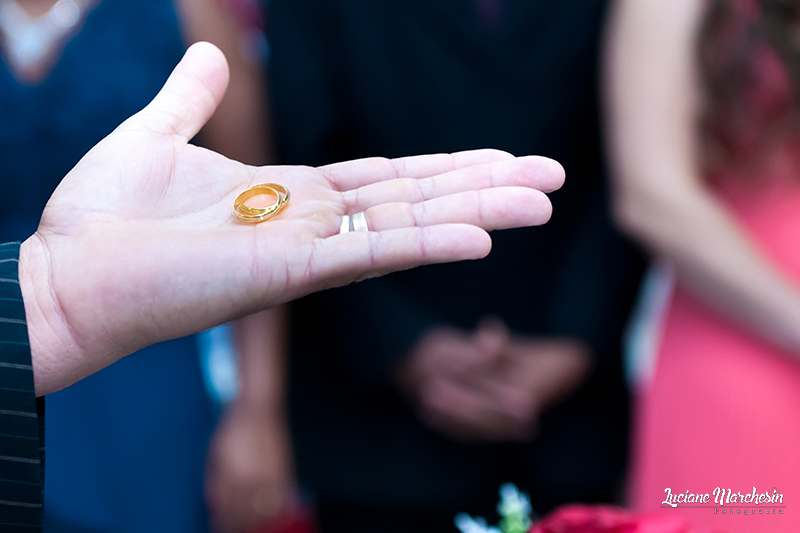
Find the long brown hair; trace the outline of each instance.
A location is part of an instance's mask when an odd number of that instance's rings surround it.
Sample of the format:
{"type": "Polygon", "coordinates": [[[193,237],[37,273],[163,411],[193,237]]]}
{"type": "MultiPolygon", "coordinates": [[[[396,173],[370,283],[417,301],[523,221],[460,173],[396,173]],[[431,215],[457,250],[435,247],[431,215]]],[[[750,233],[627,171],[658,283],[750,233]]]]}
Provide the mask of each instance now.
{"type": "Polygon", "coordinates": [[[700,73],[704,89],[704,105],[701,116],[701,137],[713,160],[730,163],[755,162],[767,155],[772,147],[800,131],[800,10],[800,0],[709,0],[698,38],[698,54],[700,73]]]}

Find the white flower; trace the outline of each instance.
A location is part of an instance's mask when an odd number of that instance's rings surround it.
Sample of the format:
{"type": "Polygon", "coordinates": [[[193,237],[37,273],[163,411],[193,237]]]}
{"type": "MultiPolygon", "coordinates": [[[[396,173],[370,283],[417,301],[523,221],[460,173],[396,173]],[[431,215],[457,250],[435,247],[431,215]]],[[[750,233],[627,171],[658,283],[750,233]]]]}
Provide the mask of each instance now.
{"type": "Polygon", "coordinates": [[[501,486],[500,491],[501,500],[497,509],[499,514],[504,517],[513,516],[528,517],[531,511],[531,506],[530,501],[527,495],[520,493],[516,486],[511,483],[507,483],[501,486]]]}
{"type": "Polygon", "coordinates": [[[460,513],[455,518],[454,522],[458,529],[463,533],[502,533],[497,527],[488,527],[485,519],[479,517],[473,518],[469,515],[465,513],[460,513]]]}

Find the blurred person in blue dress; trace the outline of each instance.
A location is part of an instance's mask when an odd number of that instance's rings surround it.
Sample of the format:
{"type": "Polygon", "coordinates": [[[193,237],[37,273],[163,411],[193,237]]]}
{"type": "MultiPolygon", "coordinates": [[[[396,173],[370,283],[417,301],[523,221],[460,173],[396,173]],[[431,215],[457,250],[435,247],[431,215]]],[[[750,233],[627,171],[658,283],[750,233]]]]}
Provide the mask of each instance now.
{"type": "MultiPolygon", "coordinates": [[[[252,164],[267,163],[266,120],[262,112],[262,80],[256,59],[249,55],[233,10],[225,0],[0,0],[0,35],[2,42],[0,77],[0,170],[5,192],[0,198],[0,240],[23,240],[36,231],[41,211],[61,179],[93,145],[152,100],[191,41],[214,41],[227,55],[231,70],[231,85],[219,111],[199,135],[199,142],[230,157],[252,164]]],[[[198,359],[198,341],[192,336],[152,346],[47,399],[47,472],[45,530],[53,533],[97,531],[195,533],[209,529],[202,482],[206,448],[215,423],[214,407],[206,392],[198,359]]]]}

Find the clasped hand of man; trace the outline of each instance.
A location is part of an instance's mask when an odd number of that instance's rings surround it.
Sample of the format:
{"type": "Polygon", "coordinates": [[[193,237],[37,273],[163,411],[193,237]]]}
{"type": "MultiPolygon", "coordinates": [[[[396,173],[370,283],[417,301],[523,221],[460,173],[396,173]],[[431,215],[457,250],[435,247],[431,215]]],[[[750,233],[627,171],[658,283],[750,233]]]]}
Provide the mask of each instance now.
{"type": "Polygon", "coordinates": [[[56,391],[147,345],[192,333],[294,299],[310,292],[425,264],[479,258],[490,252],[491,242],[486,230],[542,224],[548,220],[552,206],[544,193],[561,187],[564,175],[560,164],[542,157],[514,157],[501,151],[487,150],[394,159],[373,158],[321,167],[250,167],[189,143],[213,113],[225,91],[229,76],[224,56],[212,44],[194,44],[154,100],[92,149],[64,179],[47,204],[37,233],[23,243],[20,255],[20,278],[29,329],[37,395],[56,391]],[[277,217],[257,225],[240,224],[231,215],[232,200],[247,187],[262,182],[277,182],[291,190],[291,202],[277,217]],[[370,230],[339,234],[342,215],[364,212],[370,230]]]}
{"type": "Polygon", "coordinates": [[[532,337],[512,333],[498,317],[487,317],[472,331],[448,327],[436,327],[422,337],[399,367],[396,375],[399,387],[413,402],[423,423],[435,430],[457,440],[475,442],[498,441],[526,441],[535,438],[543,413],[573,393],[583,382],[591,367],[590,349],[580,340],[560,337],[532,337]]]}

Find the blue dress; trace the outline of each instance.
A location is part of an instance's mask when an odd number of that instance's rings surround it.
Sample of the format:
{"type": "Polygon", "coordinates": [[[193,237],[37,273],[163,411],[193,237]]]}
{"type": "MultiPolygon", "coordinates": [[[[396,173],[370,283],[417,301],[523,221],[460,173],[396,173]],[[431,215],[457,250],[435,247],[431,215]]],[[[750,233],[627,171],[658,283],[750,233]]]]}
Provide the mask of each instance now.
{"type": "MultiPolygon", "coordinates": [[[[45,531],[55,532],[200,532],[208,530],[202,490],[204,457],[213,426],[212,410],[203,387],[194,338],[182,338],[145,349],[63,391],[48,396],[46,419],[47,466],[46,470],[45,531]]],[[[63,176],[73,167],[84,153],[130,115],[141,109],[157,92],[185,51],[175,10],[171,0],[103,0],[86,15],[82,29],[66,44],[60,59],[44,81],[35,85],[20,84],[10,73],[5,58],[0,69],[0,174],[2,181],[0,200],[0,242],[25,239],[35,231],[45,203],[63,176]]]]}

